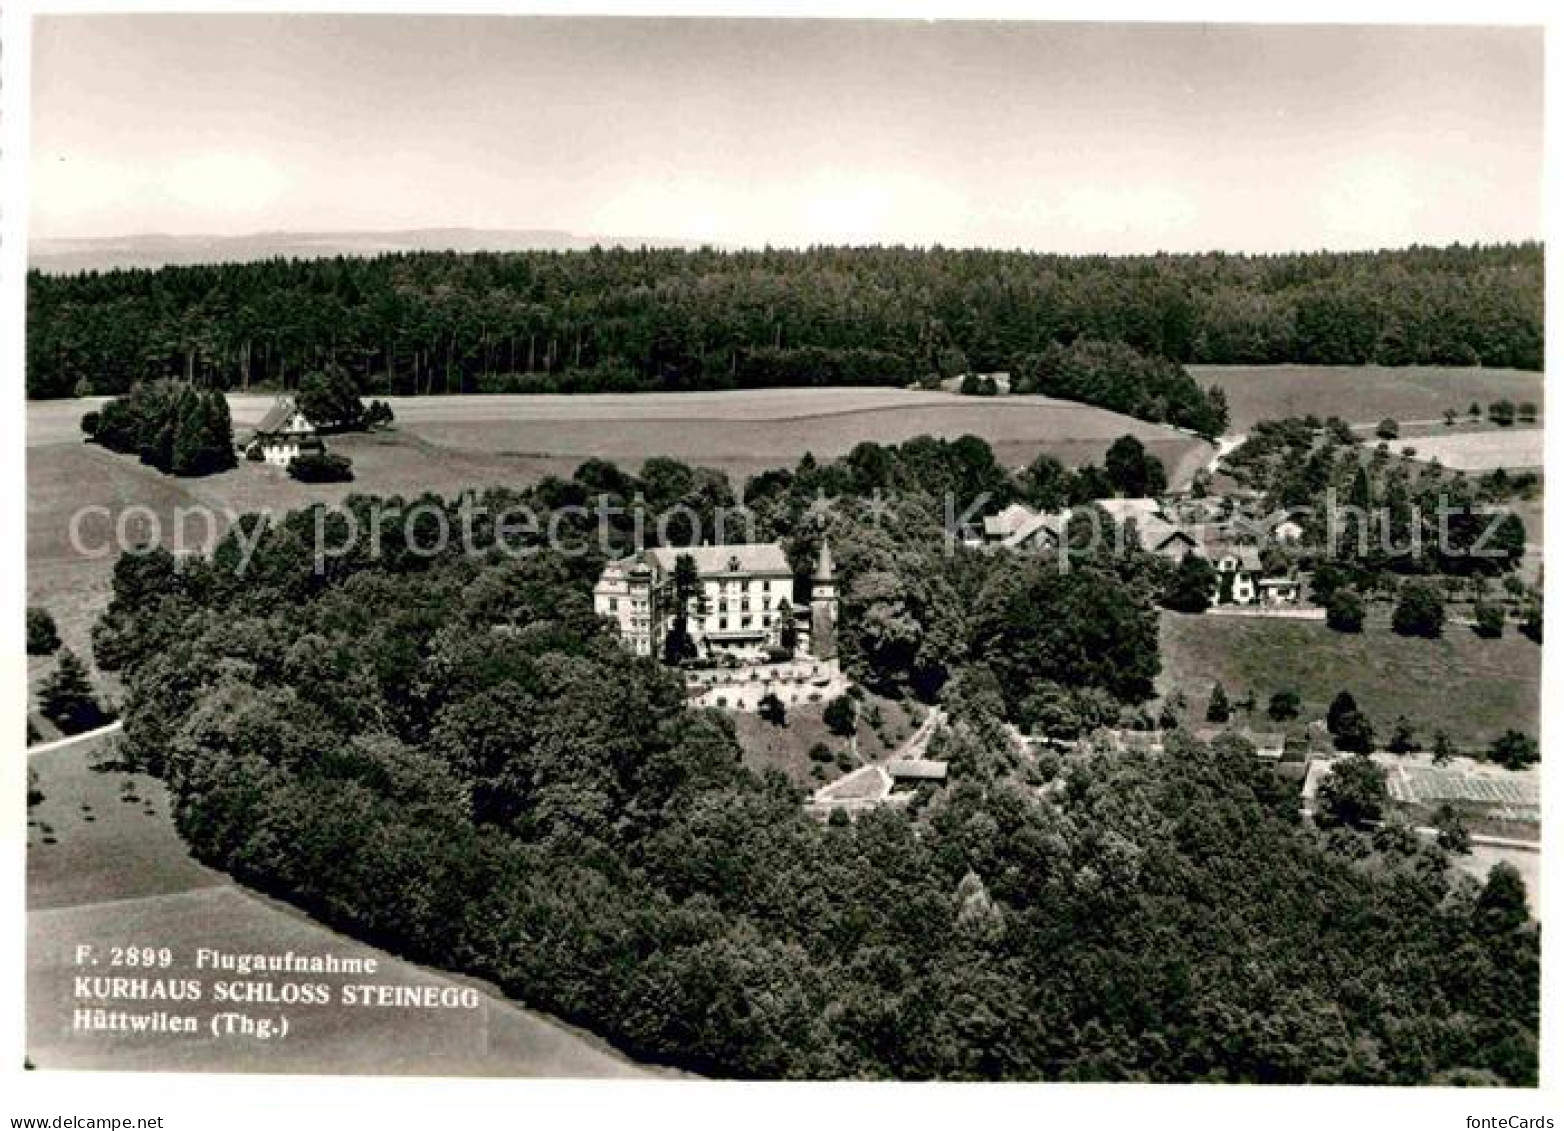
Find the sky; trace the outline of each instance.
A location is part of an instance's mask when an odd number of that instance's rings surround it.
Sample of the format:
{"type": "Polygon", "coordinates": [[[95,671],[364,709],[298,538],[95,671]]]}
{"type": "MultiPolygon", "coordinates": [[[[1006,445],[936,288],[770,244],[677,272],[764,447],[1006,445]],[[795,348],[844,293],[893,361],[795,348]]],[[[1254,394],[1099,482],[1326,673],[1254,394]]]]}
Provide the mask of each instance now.
{"type": "Polygon", "coordinates": [[[392,230],[437,227],[557,229],[592,235],[669,237],[745,246],[863,243],[1004,247],[1075,253],[1222,250],[1259,252],[1541,238],[1542,32],[1523,28],[574,19],[529,17],[40,15],[33,27],[31,235],[38,237],[392,230]]]}

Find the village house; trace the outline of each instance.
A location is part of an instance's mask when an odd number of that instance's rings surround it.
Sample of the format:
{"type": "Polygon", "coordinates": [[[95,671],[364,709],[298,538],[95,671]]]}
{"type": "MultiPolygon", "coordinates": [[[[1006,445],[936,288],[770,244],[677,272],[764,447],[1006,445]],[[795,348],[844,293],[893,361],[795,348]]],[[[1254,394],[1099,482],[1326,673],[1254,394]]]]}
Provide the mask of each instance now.
{"type": "MultiPolygon", "coordinates": [[[[1218,575],[1212,595],[1212,604],[1281,606],[1298,603],[1301,588],[1296,578],[1286,576],[1266,577],[1257,546],[1233,542],[1234,525],[1226,522],[1186,523],[1171,521],[1155,499],[1105,499],[1096,503],[1116,525],[1133,529],[1141,549],[1179,563],[1188,553],[1209,560],[1218,575]]],[[[1019,502],[983,519],[983,543],[988,547],[1035,552],[1057,548],[1063,541],[1069,512],[1041,513],[1019,502]]]]}
{"type": "Polygon", "coordinates": [[[656,547],[607,564],[594,589],[594,607],[598,615],[613,622],[625,647],[639,655],[658,656],[674,620],[673,576],[678,558],[687,554],[695,564],[705,607],[691,611],[687,627],[698,650],[705,655],[757,655],[780,642],[790,620],[797,632],[800,647],[821,659],[834,655],[836,599],[834,567],[828,544],[823,546],[812,579],[812,598],[807,608],[794,607],[794,573],[779,542],[678,547],[656,547]]]}
{"type": "Polygon", "coordinates": [[[1251,546],[1235,546],[1217,550],[1210,557],[1217,576],[1217,583],[1214,599],[1215,604],[1251,605],[1257,602],[1263,567],[1258,550],[1251,546]]]}
{"type": "Polygon", "coordinates": [[[1187,553],[1193,552],[1200,556],[1203,552],[1198,537],[1186,527],[1173,523],[1158,515],[1152,515],[1131,520],[1141,548],[1146,551],[1174,561],[1181,561],[1187,553]]]}
{"type": "Polygon", "coordinates": [[[1141,549],[1173,561],[1181,561],[1188,552],[1202,553],[1199,536],[1190,527],[1170,519],[1158,500],[1150,498],[1115,498],[1098,500],[1095,505],[1105,511],[1115,524],[1121,527],[1132,526],[1141,549]]]}
{"type": "Polygon", "coordinates": [[[287,469],[301,454],[322,452],[324,448],[316,427],[288,395],[279,397],[257,426],[252,438],[246,448],[246,457],[287,469]]]}
{"type": "Polygon", "coordinates": [[[995,515],[985,517],[983,524],[984,543],[1015,550],[1044,550],[1057,546],[1062,537],[1065,515],[1039,512],[1016,502],[995,515]]]}

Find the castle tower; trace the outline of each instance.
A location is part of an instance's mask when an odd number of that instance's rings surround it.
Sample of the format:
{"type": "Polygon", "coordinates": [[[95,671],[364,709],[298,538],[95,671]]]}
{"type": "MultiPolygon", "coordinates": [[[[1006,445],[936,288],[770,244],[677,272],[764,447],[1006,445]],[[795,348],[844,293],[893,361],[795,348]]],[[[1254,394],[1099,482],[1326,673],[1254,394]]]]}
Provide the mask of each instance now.
{"type": "Polygon", "coordinates": [[[828,541],[823,540],[816,568],[812,576],[810,649],[817,659],[833,659],[836,655],[835,631],[838,603],[834,565],[828,541]]]}
{"type": "Polygon", "coordinates": [[[629,607],[629,630],[626,635],[638,655],[657,657],[661,652],[663,633],[654,571],[644,562],[636,561],[627,572],[626,587],[629,607]]]}

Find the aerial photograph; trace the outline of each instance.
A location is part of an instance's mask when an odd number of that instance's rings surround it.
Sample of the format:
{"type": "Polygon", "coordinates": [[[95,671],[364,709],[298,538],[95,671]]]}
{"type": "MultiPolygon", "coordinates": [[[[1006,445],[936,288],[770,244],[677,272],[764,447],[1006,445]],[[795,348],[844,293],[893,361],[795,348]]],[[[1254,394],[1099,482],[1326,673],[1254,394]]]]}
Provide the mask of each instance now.
{"type": "Polygon", "coordinates": [[[1503,1106],[1461,1100],[1451,1111],[1532,1116],[1545,1076],[1541,983],[1544,427],[1543,28],[1478,26],[61,11],[31,17],[24,342],[26,705],[25,1005],[26,1074],[552,1078],[763,1081],[1265,1086],[1524,1089],[1503,1106]]]}

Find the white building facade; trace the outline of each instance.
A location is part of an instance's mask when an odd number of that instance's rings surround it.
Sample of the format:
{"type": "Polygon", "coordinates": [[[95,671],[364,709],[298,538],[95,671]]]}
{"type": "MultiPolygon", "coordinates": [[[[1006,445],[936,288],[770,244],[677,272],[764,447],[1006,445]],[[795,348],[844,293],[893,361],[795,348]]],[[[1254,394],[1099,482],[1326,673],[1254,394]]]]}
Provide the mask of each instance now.
{"type": "Polygon", "coordinates": [[[316,427],[298,407],[291,397],[280,397],[257,427],[247,453],[256,452],[264,462],[285,469],[304,452],[318,452],[324,449],[316,427]]]}
{"type": "Polygon", "coordinates": [[[678,558],[688,554],[697,569],[701,601],[689,611],[687,629],[699,652],[709,655],[758,653],[780,643],[788,626],[796,631],[801,646],[806,647],[822,611],[834,622],[835,608],[834,574],[830,571],[828,549],[821,554],[828,576],[815,575],[816,605],[829,603],[827,611],[797,606],[794,601],[794,572],[781,545],[773,542],[684,547],[657,547],[608,564],[594,589],[594,611],[614,624],[625,646],[638,655],[658,656],[675,617],[673,579],[678,558]]]}

